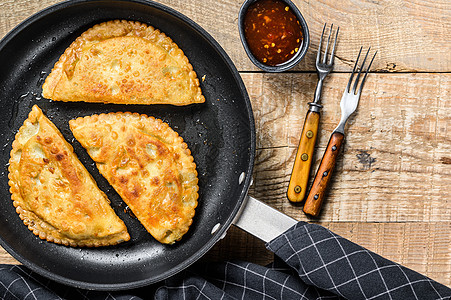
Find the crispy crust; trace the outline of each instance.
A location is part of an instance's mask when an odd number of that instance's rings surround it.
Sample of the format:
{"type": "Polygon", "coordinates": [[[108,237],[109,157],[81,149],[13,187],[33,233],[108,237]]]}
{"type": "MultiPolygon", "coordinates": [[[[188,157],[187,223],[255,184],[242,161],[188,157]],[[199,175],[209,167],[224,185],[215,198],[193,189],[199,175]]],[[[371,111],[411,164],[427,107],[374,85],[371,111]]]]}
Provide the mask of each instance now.
{"type": "Polygon", "coordinates": [[[69,122],[72,131],[75,137],[87,150],[89,154],[96,163],[100,172],[116,190],[138,219],[152,236],[162,243],[171,244],[180,239],[188,230],[195,212],[198,196],[198,181],[196,167],[191,153],[183,139],[165,123],[155,118],[128,112],[124,112],[95,115],[76,119],[69,122]]]}
{"type": "Polygon", "coordinates": [[[60,58],[46,79],[43,86],[43,97],[59,101],[77,101],[128,104],[161,104],[184,105],[195,103],[202,103],[206,100],[202,94],[197,76],[183,51],[166,35],[153,27],[139,22],[120,20],[115,20],[98,24],[85,32],[73,42],[60,58]]]}
{"type": "Polygon", "coordinates": [[[75,155],[71,146],[66,141],[54,124],[43,114],[39,107],[35,105],[17,134],[13,143],[9,165],[9,184],[14,207],[26,226],[36,235],[40,238],[47,241],[74,247],[94,247],[112,245],[131,239],[124,224],[110,207],[108,198],[97,186],[94,180],[75,155]]]}

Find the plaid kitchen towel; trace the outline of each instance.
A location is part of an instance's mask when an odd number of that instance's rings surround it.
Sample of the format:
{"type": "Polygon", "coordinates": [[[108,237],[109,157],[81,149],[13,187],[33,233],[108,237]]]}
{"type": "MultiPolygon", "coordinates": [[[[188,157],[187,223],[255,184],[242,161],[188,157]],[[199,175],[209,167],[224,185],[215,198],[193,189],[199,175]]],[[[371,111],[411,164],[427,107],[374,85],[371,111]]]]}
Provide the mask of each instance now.
{"type": "Polygon", "coordinates": [[[285,233],[268,243],[267,247],[277,255],[275,262],[266,267],[244,262],[226,262],[210,264],[198,263],[160,284],[129,291],[111,292],[99,292],[70,288],[41,277],[22,266],[0,265],[0,299],[215,299],[383,299],[451,299],[451,289],[420,274],[382,257],[335,234],[322,226],[300,222],[285,233]]]}

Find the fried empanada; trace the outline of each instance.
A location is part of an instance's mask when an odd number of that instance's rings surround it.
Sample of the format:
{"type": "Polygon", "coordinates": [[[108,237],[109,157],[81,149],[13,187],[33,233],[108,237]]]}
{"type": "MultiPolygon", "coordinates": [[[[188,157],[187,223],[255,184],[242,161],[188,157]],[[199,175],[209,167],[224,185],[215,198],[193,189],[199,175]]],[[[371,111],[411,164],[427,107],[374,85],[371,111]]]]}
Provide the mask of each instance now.
{"type": "Polygon", "coordinates": [[[205,101],[199,86],[199,81],[196,74],[184,53],[172,40],[163,33],[151,26],[138,22],[114,20],[96,25],[85,32],[73,42],[60,58],[43,84],[43,96],[48,99],[60,101],[79,101],[124,104],[161,104],[184,105],[195,103],[201,103],[205,101]]]}
{"type": "Polygon", "coordinates": [[[188,230],[195,212],[198,196],[198,181],[196,167],[191,153],[183,139],[165,123],[158,119],[144,115],[128,113],[114,113],[95,115],[76,119],[69,122],[72,131],[75,137],[87,150],[89,154],[95,162],[101,174],[108,180],[141,223],[153,237],[162,243],[171,244],[180,239],[188,230]]]}
{"type": "Polygon", "coordinates": [[[43,113],[39,107],[35,105],[16,135],[13,143],[9,165],[9,182],[13,203],[19,216],[34,234],[47,241],[74,247],[80,246],[94,247],[112,245],[131,239],[124,223],[114,212],[107,197],[99,188],[91,176],[76,156],[71,145],[64,138],[58,129],[43,113]]]}

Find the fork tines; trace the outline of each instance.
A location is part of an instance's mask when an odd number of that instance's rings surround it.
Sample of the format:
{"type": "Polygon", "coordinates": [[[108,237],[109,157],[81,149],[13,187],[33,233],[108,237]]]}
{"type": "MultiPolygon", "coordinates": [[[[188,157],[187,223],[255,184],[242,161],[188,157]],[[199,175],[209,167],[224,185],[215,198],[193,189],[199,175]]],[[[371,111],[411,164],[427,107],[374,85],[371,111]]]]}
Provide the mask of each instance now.
{"type": "Polygon", "coordinates": [[[365,80],[371,67],[371,65],[377,53],[377,50],[374,54],[367,68],[363,78],[359,89],[357,93],[356,93],[356,89],[363,69],[367,58],[370,51],[371,47],[369,47],[362,64],[360,68],[354,83],[352,90],[350,90],[350,87],[355,73],[358,66],[358,63],[363,47],[361,47],[357,58],[351,75],[349,81],[347,85],[346,91],[349,93],[358,94],[360,94],[362,90],[365,80]]]}
{"type": "MultiPolygon", "coordinates": [[[[324,51],[324,55],[323,59],[322,64],[326,64],[327,59],[327,55],[329,47],[330,40],[332,33],[333,28],[333,24],[331,24],[329,34],[327,41],[326,47],[324,51]]],[[[327,23],[325,23],[322,32],[318,48],[317,58],[316,59],[316,64],[320,64],[320,58],[321,54],[322,42],[327,23]]],[[[337,27],[335,38],[331,54],[330,55],[329,63],[327,64],[333,64],[334,60],[334,55],[339,29],[339,27],[337,27]]]]}

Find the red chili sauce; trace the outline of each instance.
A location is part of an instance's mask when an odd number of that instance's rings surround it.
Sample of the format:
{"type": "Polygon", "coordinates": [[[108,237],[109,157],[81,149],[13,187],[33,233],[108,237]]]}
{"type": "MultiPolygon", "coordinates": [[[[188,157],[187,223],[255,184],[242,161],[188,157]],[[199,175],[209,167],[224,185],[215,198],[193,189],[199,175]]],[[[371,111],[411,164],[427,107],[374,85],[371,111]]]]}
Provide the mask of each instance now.
{"type": "Polygon", "coordinates": [[[261,62],[267,65],[275,66],[290,60],[299,50],[301,46],[303,38],[301,26],[297,18],[288,5],[279,0],[259,0],[250,5],[245,14],[244,21],[244,31],[246,40],[252,54],[261,62]]]}

